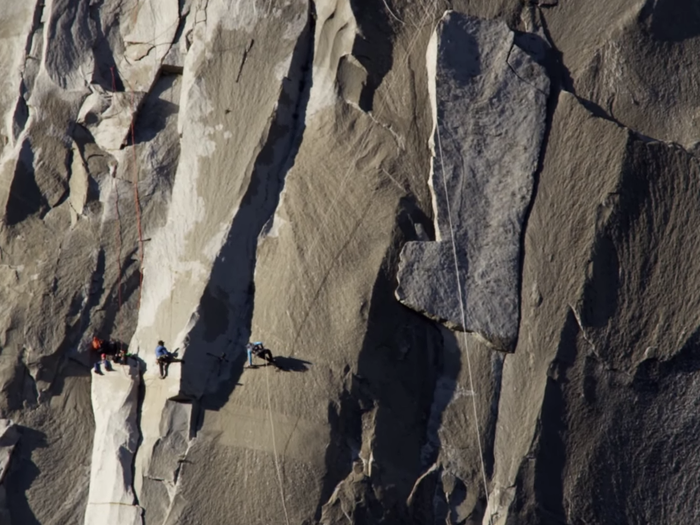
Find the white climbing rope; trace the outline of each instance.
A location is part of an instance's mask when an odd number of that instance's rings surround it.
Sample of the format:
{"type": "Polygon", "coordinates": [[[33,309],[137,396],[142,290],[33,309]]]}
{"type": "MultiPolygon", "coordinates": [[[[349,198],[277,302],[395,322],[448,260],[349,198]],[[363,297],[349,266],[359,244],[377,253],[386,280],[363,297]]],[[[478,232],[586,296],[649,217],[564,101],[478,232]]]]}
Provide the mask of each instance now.
{"type": "Polygon", "coordinates": [[[277,475],[282,505],[284,512],[286,525],[290,525],[286,505],[281,472],[279,464],[276,443],[274,425],[271,406],[271,398],[269,380],[269,365],[265,375],[266,379],[268,403],[268,412],[270,421],[273,450],[274,459],[277,475]]]}
{"type": "Polygon", "coordinates": [[[471,397],[474,416],[474,421],[477,434],[477,439],[481,469],[481,474],[486,498],[487,508],[489,501],[489,493],[485,469],[484,456],[481,441],[481,433],[476,402],[477,395],[474,386],[469,346],[466,331],[466,315],[464,306],[463,293],[459,273],[459,269],[454,230],[451,215],[451,209],[444,168],[444,159],[442,149],[439,122],[436,122],[436,129],[438,148],[440,159],[441,175],[443,188],[445,195],[448,220],[451,236],[451,242],[454,260],[455,274],[459,298],[463,331],[462,336],[466,354],[469,382],[469,387],[473,394],[471,397]]]}

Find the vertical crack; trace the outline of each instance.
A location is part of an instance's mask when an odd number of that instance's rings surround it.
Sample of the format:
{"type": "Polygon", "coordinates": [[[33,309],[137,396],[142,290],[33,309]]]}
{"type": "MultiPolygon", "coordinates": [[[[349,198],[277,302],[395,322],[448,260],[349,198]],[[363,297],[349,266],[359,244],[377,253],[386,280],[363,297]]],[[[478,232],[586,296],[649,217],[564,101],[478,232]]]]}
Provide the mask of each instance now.
{"type": "Polygon", "coordinates": [[[255,40],[251,39],[249,43],[244,50],[240,65],[238,71],[235,82],[238,83],[240,79],[242,72],[243,68],[245,64],[249,54],[253,47],[255,40]]]}

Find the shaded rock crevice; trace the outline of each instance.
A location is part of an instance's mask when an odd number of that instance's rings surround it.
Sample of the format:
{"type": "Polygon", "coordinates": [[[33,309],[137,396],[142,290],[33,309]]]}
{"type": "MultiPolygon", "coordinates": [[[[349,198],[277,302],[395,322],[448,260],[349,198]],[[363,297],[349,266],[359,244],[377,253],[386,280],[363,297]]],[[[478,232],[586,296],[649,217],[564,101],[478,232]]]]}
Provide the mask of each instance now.
{"type": "Polygon", "coordinates": [[[14,445],[10,465],[10,469],[7,473],[3,483],[7,493],[7,501],[11,524],[18,523],[25,523],[29,525],[41,525],[34,512],[27,495],[28,490],[41,472],[36,464],[37,460],[34,456],[35,450],[47,447],[46,434],[23,425],[16,425],[19,433],[19,438],[14,445]]]}
{"type": "Polygon", "coordinates": [[[365,112],[369,113],[373,111],[375,93],[387,74],[391,70],[393,63],[393,29],[384,10],[373,8],[363,2],[356,0],[350,0],[351,5],[357,25],[357,33],[353,44],[352,55],[360,64],[367,76],[357,98],[358,106],[365,112]]]}
{"type": "Polygon", "coordinates": [[[0,419],[0,522],[7,524],[11,524],[11,517],[9,509],[7,506],[7,493],[5,481],[10,465],[13,451],[20,438],[19,430],[15,424],[10,420],[4,419],[0,419]]]}
{"type": "Polygon", "coordinates": [[[24,61],[18,96],[12,119],[11,130],[12,143],[18,140],[25,128],[29,119],[30,111],[27,101],[31,98],[32,92],[40,64],[43,59],[43,35],[44,25],[42,21],[45,7],[45,1],[37,0],[34,9],[33,17],[28,35],[24,52],[24,61]]]}
{"type": "MultiPolygon", "coordinates": [[[[372,320],[378,311],[393,314],[386,318],[395,320],[386,326],[370,324],[354,371],[347,367],[345,374],[345,389],[340,397],[340,404],[329,407],[330,441],[325,458],[326,467],[324,482],[315,516],[317,523],[328,525],[346,521],[373,523],[413,523],[408,503],[416,482],[427,467],[426,463],[437,456],[440,446],[438,431],[441,415],[452,396],[455,386],[454,380],[459,370],[459,354],[444,357],[443,333],[432,323],[405,309],[394,300],[395,272],[398,265],[398,249],[392,248],[387,255],[375,283],[368,305],[367,317],[372,320]],[[396,378],[395,388],[389,387],[388,377],[396,378]],[[441,369],[447,377],[438,388],[441,369]],[[409,384],[418,385],[417,389],[408,388],[409,384]]],[[[403,238],[415,238],[415,218],[409,206],[398,214],[394,246],[400,245],[403,238]]]]}

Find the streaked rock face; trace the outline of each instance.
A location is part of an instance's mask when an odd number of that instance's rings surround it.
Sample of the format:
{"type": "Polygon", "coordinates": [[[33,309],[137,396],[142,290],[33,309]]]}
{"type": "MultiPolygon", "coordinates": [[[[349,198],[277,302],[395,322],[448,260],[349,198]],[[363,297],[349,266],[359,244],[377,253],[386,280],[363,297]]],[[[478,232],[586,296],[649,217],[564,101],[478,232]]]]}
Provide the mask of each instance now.
{"type": "Polygon", "coordinates": [[[327,0],[61,0],[0,2],[0,522],[13,525],[108,524],[395,524],[694,523],[698,326],[698,133],[696,109],[700,20],[693,1],[489,2],[434,2],[327,0]],[[96,357],[88,348],[93,334],[112,339],[139,357],[100,375],[89,372],[96,357]],[[265,341],[282,367],[244,368],[244,345],[249,339],[265,341]],[[160,380],[153,351],[159,339],[183,358],[160,380]]]}

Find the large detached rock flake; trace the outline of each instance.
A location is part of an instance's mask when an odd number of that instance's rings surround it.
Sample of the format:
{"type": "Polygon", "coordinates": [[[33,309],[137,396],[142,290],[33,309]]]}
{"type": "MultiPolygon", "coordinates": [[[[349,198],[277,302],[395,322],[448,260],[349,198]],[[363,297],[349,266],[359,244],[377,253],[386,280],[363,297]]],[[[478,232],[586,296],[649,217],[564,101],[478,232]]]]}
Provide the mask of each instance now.
{"type": "Polygon", "coordinates": [[[443,17],[430,44],[427,56],[435,130],[431,144],[434,154],[431,182],[436,226],[436,242],[410,242],[403,249],[397,297],[408,306],[451,327],[476,333],[493,346],[502,350],[513,350],[517,337],[519,317],[519,271],[523,222],[530,199],[542,140],[549,83],[543,68],[514,43],[514,35],[503,22],[487,21],[452,12],[443,17]]]}

